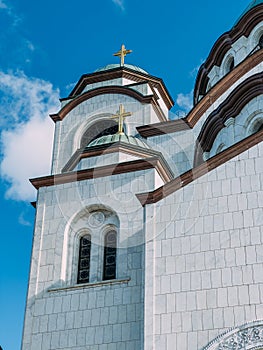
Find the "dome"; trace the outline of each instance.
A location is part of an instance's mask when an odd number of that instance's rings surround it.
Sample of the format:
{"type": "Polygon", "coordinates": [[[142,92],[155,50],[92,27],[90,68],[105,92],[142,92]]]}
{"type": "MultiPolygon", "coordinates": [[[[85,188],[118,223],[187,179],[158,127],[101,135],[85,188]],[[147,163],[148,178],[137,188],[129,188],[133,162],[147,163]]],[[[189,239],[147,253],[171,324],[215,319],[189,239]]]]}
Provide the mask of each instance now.
{"type": "Polygon", "coordinates": [[[98,138],[89,143],[86,149],[91,147],[109,144],[117,142],[121,142],[135,146],[145,148],[150,149],[150,148],[145,142],[140,139],[136,137],[130,136],[125,135],[127,134],[115,134],[113,135],[105,135],[98,138]]]}
{"type": "Polygon", "coordinates": [[[251,2],[242,14],[235,23],[234,27],[236,25],[243,16],[253,8],[258,5],[262,4],[263,2],[263,0],[252,0],[251,2]]]}
{"type": "MultiPolygon", "coordinates": [[[[97,72],[109,70],[117,68],[120,68],[120,64],[109,64],[105,66],[96,70],[95,72],[97,72]]],[[[128,64],[124,64],[124,67],[128,68],[141,73],[146,74],[150,74],[141,68],[137,66],[128,64]]]]}

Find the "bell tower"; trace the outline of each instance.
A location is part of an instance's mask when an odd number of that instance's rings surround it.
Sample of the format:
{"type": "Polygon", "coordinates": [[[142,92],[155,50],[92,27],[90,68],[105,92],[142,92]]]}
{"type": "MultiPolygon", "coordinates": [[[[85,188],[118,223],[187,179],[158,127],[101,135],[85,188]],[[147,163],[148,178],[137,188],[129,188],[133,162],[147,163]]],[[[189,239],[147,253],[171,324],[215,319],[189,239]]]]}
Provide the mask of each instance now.
{"type": "Polygon", "coordinates": [[[62,98],[60,111],[50,116],[55,123],[55,130],[52,169],[51,174],[30,180],[38,191],[34,237],[23,339],[22,350],[50,350],[61,349],[65,350],[124,349],[144,349],[144,318],[145,250],[144,209],[136,195],[141,192],[151,191],[169,181],[173,176],[172,171],[161,153],[153,149],[138,133],[136,127],[168,120],[168,112],[173,102],[162,80],[150,75],[139,67],[124,64],[124,57],[131,51],[122,46],[121,50],[115,54],[121,57],[121,64],[109,65],[90,74],[83,75],[67,98],[62,98]]]}

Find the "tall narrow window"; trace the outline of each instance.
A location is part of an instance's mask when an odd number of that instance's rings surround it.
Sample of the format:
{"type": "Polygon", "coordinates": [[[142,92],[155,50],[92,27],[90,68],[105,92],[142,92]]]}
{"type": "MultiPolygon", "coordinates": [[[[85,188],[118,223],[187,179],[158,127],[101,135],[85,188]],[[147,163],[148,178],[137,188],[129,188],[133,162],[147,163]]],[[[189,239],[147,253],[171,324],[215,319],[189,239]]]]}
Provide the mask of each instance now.
{"type": "Polygon", "coordinates": [[[90,263],[91,243],[91,237],[88,233],[80,238],[79,258],[78,275],[77,283],[85,283],[89,282],[90,263]]]}
{"type": "Polygon", "coordinates": [[[103,276],[103,280],[108,280],[117,278],[116,277],[116,261],[117,235],[116,231],[112,230],[105,235],[104,250],[104,255],[103,276]]]}

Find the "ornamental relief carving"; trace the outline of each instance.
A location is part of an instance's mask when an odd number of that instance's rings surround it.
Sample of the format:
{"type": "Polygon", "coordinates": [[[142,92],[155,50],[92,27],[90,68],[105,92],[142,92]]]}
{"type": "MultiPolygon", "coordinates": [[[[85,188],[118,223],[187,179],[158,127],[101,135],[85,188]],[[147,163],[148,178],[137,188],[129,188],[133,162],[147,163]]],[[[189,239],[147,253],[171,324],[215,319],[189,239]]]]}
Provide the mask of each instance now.
{"type": "Polygon", "coordinates": [[[233,329],[218,337],[202,350],[263,350],[263,321],[257,321],[249,325],[247,324],[236,329],[237,330],[233,329]]]}

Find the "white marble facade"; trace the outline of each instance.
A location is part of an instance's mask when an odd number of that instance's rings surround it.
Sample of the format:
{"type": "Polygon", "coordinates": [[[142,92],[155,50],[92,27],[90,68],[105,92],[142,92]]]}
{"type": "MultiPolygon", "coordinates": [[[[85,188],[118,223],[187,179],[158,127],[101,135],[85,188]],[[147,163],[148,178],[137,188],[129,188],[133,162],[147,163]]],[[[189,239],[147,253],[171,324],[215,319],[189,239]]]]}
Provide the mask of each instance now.
{"type": "MultiPolygon", "coordinates": [[[[62,112],[82,95],[91,97],[81,99],[63,117],[56,119],[52,170],[52,174],[39,180],[33,248],[22,346],[22,350],[153,350],[188,350],[263,349],[263,257],[263,98],[260,87],[237,114],[227,119],[214,139],[209,151],[204,153],[201,168],[205,170],[185,185],[186,173],[194,168],[196,141],[214,110],[221,109],[228,97],[248,80],[263,73],[262,61],[247,69],[246,63],[252,55],[260,56],[262,48],[254,50],[263,33],[263,21],[258,21],[248,35],[241,35],[226,52],[220,66],[214,65],[209,73],[208,93],[213,92],[213,98],[194,124],[184,130],[171,129],[165,133],[157,133],[146,138],[138,132],[137,127],[154,124],[156,129],[167,123],[169,106],[165,90],[158,89],[156,81],[152,82],[150,76],[136,67],[128,66],[128,76],[101,78],[108,68],[94,73],[98,79],[86,84],[80,93],[62,101],[62,112]],[[129,143],[125,149],[101,148],[89,149],[80,146],[85,130],[94,128],[98,121],[108,121],[121,104],[133,115],[124,122],[124,133],[140,141],[141,148],[129,143]],[[104,237],[111,228],[117,232],[116,278],[107,280],[103,279],[104,249],[104,237]],[[86,234],[91,234],[90,276],[88,283],[77,283],[80,238],[86,234]],[[230,78],[235,82],[216,95],[218,86],[230,78]],[[235,68],[228,69],[229,56],[234,57],[235,68]],[[148,193],[147,204],[141,203],[140,194],[148,193]],[[244,73],[234,76],[241,66],[244,73]],[[77,158],[85,148],[85,156],[77,158]],[[237,153],[229,157],[229,150],[237,153]],[[143,143],[147,145],[143,151],[143,143]]],[[[202,98],[190,113],[199,114],[202,98]]],[[[258,0],[258,17],[263,14],[263,4],[258,0]]],[[[109,74],[120,69],[110,67],[109,74]]]]}

